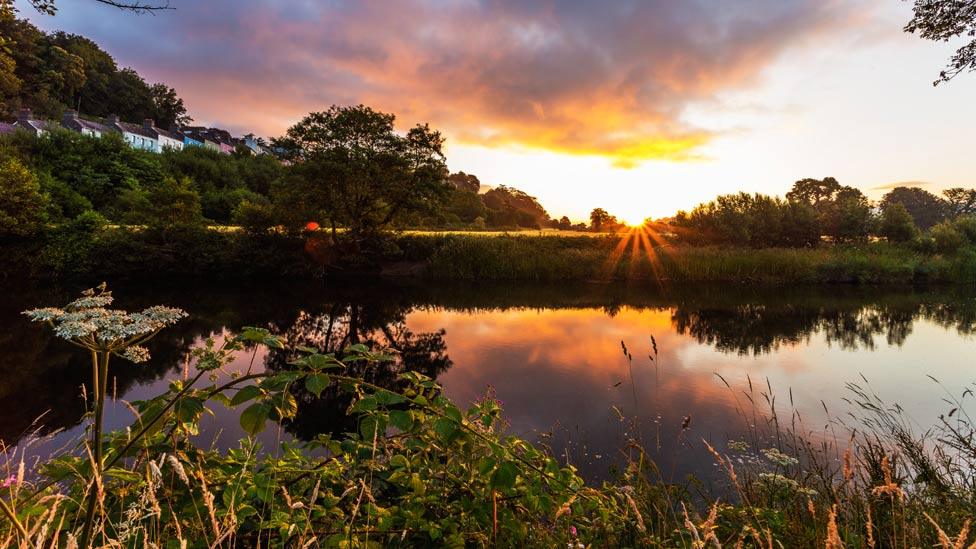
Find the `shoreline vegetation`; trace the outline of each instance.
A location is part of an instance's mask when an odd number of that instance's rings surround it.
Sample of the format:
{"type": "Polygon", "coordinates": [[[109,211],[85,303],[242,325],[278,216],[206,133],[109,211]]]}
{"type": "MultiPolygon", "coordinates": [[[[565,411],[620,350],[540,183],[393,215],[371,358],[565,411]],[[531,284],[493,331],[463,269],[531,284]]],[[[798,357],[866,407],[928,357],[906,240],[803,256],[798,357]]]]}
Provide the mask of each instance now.
{"type": "Polygon", "coordinates": [[[0,276],[7,278],[82,280],[205,276],[223,280],[296,279],[354,276],[440,280],[501,281],[576,281],[593,282],[634,281],[660,286],[685,283],[730,283],[768,285],[807,284],[910,284],[943,283],[971,284],[976,282],[976,249],[966,244],[952,253],[926,252],[885,242],[826,244],[813,248],[747,248],[723,246],[657,245],[645,246],[636,232],[607,235],[551,236],[545,233],[472,235],[455,233],[415,232],[392,236],[381,251],[366,257],[347,257],[324,230],[294,236],[196,227],[130,229],[106,226],[96,221],[82,220],[51,229],[39,238],[3,241],[4,258],[0,261],[0,276]]]}
{"type": "MultiPolygon", "coordinates": [[[[775,395],[757,380],[736,397],[736,411],[752,425],[741,440],[704,441],[725,481],[716,486],[670,478],[653,464],[650,436],[633,417],[623,452],[628,463],[614,478],[597,485],[585,483],[571,463],[560,463],[543,448],[505,433],[503,406],[489,394],[464,411],[442,395],[435,381],[411,371],[399,371],[395,388],[372,383],[361,372],[394,367],[395,355],[355,344],[333,355],[298,349],[285,369],[245,371],[224,381],[207,375],[226,371],[237,357],[285,350],[284,340],[262,328],[245,328],[221,341],[210,340],[190,354],[188,368],[162,395],[133,403],[134,423],[125,430],[102,433],[99,411],[106,396],[105,375],[121,361],[152,361],[142,343],[185,316],[182,310],[156,306],[134,314],[110,309],[114,297],[103,287],[87,291],[66,306],[27,310],[29,319],[91,352],[95,386],[87,437],[73,448],[35,466],[25,445],[6,449],[0,464],[0,541],[15,547],[103,545],[177,547],[251,546],[344,547],[395,546],[644,547],[965,547],[970,542],[972,513],[976,499],[976,451],[973,447],[972,397],[969,388],[946,389],[948,414],[932,429],[919,434],[898,409],[876,397],[867,381],[847,384],[855,415],[835,414],[825,428],[805,425],[796,413],[775,405],[775,395]],[[262,449],[251,435],[225,453],[194,437],[208,408],[224,406],[240,410],[240,425],[249,434],[280,427],[295,415],[297,398],[326,394],[347,396],[353,432],[262,449]]],[[[679,425],[662,426],[656,436],[685,436],[690,417],[679,425]]],[[[646,354],[657,358],[657,343],[652,337],[646,354]]],[[[630,349],[622,342],[623,355],[632,362],[630,349]]]]}

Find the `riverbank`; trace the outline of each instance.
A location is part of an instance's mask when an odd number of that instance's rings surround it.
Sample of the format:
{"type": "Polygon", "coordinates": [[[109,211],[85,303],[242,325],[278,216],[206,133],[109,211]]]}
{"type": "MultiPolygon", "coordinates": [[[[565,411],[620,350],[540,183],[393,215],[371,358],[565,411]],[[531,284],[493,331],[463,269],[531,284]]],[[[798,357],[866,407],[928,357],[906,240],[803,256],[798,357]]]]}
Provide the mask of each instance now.
{"type": "Polygon", "coordinates": [[[392,237],[379,251],[350,258],[324,232],[297,236],[220,231],[196,228],[134,231],[120,228],[101,228],[71,225],[61,227],[35,239],[4,242],[0,275],[15,277],[91,280],[105,278],[115,280],[152,277],[205,277],[224,280],[287,279],[312,279],[350,275],[441,280],[587,281],[602,282],[617,280],[643,281],[659,285],[712,282],[769,285],[846,283],[861,284],[976,283],[976,250],[966,245],[952,254],[924,253],[910,247],[879,242],[821,246],[817,248],[772,248],[762,249],[681,246],[656,243],[636,233],[600,236],[405,234],[392,237]]]}

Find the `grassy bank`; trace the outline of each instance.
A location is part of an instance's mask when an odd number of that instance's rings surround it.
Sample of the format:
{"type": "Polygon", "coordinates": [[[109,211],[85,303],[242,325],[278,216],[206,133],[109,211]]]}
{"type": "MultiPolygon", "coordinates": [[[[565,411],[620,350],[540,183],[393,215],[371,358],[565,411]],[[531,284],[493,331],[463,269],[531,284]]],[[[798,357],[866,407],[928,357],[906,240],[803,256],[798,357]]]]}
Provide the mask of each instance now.
{"type": "Polygon", "coordinates": [[[826,244],[816,248],[729,248],[659,245],[634,236],[467,235],[430,233],[397,235],[372,252],[351,256],[322,233],[293,236],[191,228],[129,230],[121,228],[96,227],[73,221],[30,241],[10,241],[0,244],[4,252],[0,265],[0,274],[40,277],[93,279],[99,277],[116,279],[161,276],[211,277],[220,279],[317,278],[324,275],[363,274],[461,280],[588,281],[641,280],[667,284],[698,282],[730,282],[774,285],[831,283],[896,284],[935,282],[976,283],[976,249],[965,245],[950,253],[923,252],[908,246],[897,246],[882,242],[841,245],[826,244]]]}
{"type": "MultiPolygon", "coordinates": [[[[0,542],[9,547],[92,545],[178,547],[368,547],[372,546],[637,547],[966,547],[972,538],[969,528],[976,502],[976,450],[973,446],[972,404],[961,387],[950,392],[948,406],[954,408],[939,426],[919,436],[908,421],[862,386],[848,386],[858,416],[830,424],[831,437],[809,437],[801,418],[771,406],[775,396],[750,385],[735,412],[751,419],[752,429],[741,439],[710,448],[726,482],[715,486],[690,481],[675,483],[655,467],[635,420],[622,450],[629,463],[613,481],[587,485],[571,464],[558,461],[543,448],[505,433],[503,409],[490,394],[464,411],[443,396],[435,382],[416,373],[400,371],[396,386],[380,386],[365,380],[364,371],[391,367],[392,356],[356,344],[337,356],[296,349],[288,368],[270,371],[250,370],[220,378],[242,354],[285,351],[283,339],[264,330],[249,328],[219,344],[212,341],[192,354],[186,373],[155,398],[132,403],[133,424],[124,430],[95,436],[36,466],[22,448],[7,449],[0,486],[0,542]],[[353,433],[262,449],[251,435],[239,441],[238,448],[222,453],[196,435],[208,407],[225,406],[239,410],[241,427],[252,435],[264,429],[278,429],[295,415],[297,398],[339,394],[349,396],[353,433]]],[[[31,315],[79,345],[111,348],[113,354],[146,359],[112,337],[119,333],[155,333],[163,326],[140,324],[153,315],[165,324],[180,320],[179,310],[105,314],[111,300],[93,292],[60,309],[39,309],[31,315]],[[76,325],[81,318],[98,319],[93,326],[76,325]]],[[[686,423],[661,426],[659,436],[686,437],[686,423]]],[[[94,391],[92,424],[97,426],[99,391],[94,391]]],[[[109,361],[95,358],[99,379],[109,361]]]]}
{"type": "Polygon", "coordinates": [[[398,244],[424,264],[426,277],[443,279],[498,280],[644,280],[666,283],[707,282],[727,282],[769,284],[859,283],[864,284],[892,284],[930,282],[950,282],[971,283],[976,281],[976,252],[968,248],[953,254],[923,254],[909,248],[880,243],[857,245],[827,245],[813,249],[764,249],[673,246],[637,247],[617,236],[604,238],[526,237],[475,238],[459,236],[402,237],[398,244]]]}

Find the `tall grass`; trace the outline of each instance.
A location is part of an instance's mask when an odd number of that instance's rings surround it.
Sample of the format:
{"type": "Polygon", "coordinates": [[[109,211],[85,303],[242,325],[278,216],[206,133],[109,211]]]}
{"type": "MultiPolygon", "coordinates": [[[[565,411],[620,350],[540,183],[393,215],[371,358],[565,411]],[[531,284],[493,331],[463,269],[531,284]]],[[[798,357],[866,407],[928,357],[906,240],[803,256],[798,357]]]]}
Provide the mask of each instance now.
{"type": "Polygon", "coordinates": [[[507,280],[646,280],[676,283],[689,282],[727,282],[769,284],[826,283],[891,284],[925,282],[976,282],[976,254],[967,249],[951,255],[924,255],[907,248],[881,243],[813,248],[768,248],[764,249],[674,246],[633,247],[630,243],[614,254],[622,239],[618,236],[592,238],[503,236],[486,238],[452,235],[443,237],[416,236],[400,239],[407,256],[425,263],[427,277],[442,279],[507,280]]]}

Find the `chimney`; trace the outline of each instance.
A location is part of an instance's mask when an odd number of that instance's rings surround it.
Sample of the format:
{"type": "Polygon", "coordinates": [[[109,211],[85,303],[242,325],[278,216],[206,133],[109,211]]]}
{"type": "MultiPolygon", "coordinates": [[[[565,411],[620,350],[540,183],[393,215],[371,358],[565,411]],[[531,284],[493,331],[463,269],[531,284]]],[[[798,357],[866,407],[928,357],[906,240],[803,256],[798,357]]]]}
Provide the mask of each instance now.
{"type": "Polygon", "coordinates": [[[77,120],[78,120],[78,112],[74,110],[69,109],[64,111],[62,119],[62,123],[66,125],[77,120]]]}
{"type": "Polygon", "coordinates": [[[105,124],[111,126],[113,126],[119,123],[119,116],[114,114],[111,114],[105,118],[105,124]]]}
{"type": "Polygon", "coordinates": [[[18,121],[20,122],[27,123],[31,119],[32,113],[31,109],[27,108],[22,108],[18,114],[18,121]]]}
{"type": "Polygon", "coordinates": [[[143,128],[147,130],[153,130],[154,128],[154,121],[153,119],[145,118],[143,122],[143,128]]]}

